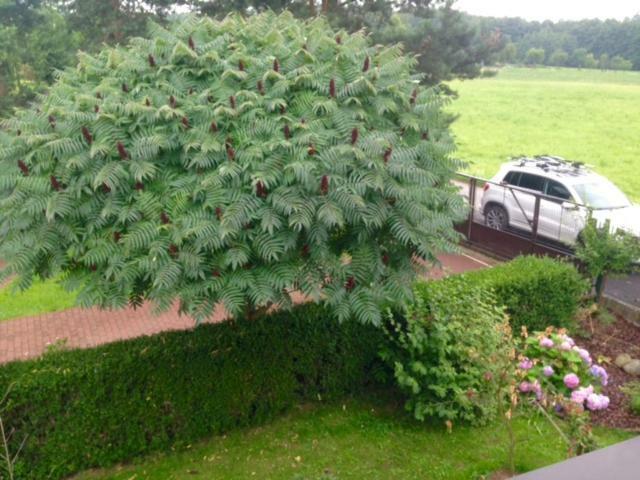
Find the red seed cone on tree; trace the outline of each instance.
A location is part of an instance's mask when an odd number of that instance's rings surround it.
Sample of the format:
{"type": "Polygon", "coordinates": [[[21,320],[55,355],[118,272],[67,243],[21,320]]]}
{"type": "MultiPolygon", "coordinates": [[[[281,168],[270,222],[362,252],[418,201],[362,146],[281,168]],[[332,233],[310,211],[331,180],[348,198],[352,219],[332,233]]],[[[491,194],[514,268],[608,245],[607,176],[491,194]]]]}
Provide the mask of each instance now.
{"type": "Polygon", "coordinates": [[[263,82],[260,80],[258,80],[257,83],[257,89],[260,95],[264,95],[265,93],[263,82]]]}
{"type": "Polygon", "coordinates": [[[50,177],[50,181],[51,185],[54,190],[59,191],[62,189],[62,186],[54,175],[51,175],[50,177]]]}
{"type": "Polygon", "coordinates": [[[191,49],[195,51],[196,48],[195,43],[192,37],[193,36],[189,36],[188,40],[188,44],[191,49]]]}
{"type": "Polygon", "coordinates": [[[25,164],[23,160],[18,160],[18,166],[22,173],[25,177],[29,175],[29,169],[27,165],[25,164]]]}
{"type": "Polygon", "coordinates": [[[347,280],[345,284],[345,288],[348,292],[352,291],[355,287],[356,285],[356,281],[354,277],[352,276],[350,276],[347,280]]]}
{"type": "Polygon", "coordinates": [[[285,139],[288,140],[290,139],[290,128],[288,124],[285,124],[284,128],[283,128],[285,139]]]}
{"type": "Polygon", "coordinates": [[[323,175],[321,179],[321,183],[320,190],[322,195],[327,195],[329,190],[329,178],[327,175],[323,175]]]}
{"type": "Polygon", "coordinates": [[[369,56],[365,56],[367,57],[365,58],[362,70],[363,72],[367,72],[369,70],[370,66],[370,58],[369,56]]]}
{"type": "Polygon", "coordinates": [[[279,72],[280,70],[280,65],[278,60],[276,57],[273,62],[273,69],[275,72],[279,72]]]}
{"type": "Polygon", "coordinates": [[[170,219],[168,215],[164,212],[162,212],[160,216],[161,222],[161,223],[165,225],[170,223],[170,219]]]}
{"type": "Polygon", "coordinates": [[[210,128],[209,127],[210,132],[214,133],[218,131],[217,123],[216,123],[215,120],[211,121],[210,128]]]}
{"type": "Polygon", "coordinates": [[[129,158],[129,156],[128,152],[124,146],[122,142],[117,142],[117,149],[120,159],[124,160],[129,158]]]}
{"type": "Polygon", "coordinates": [[[235,96],[231,95],[229,98],[229,102],[232,109],[235,109],[236,107],[236,101],[235,96]]]}
{"type": "Polygon", "coordinates": [[[174,109],[177,107],[177,101],[174,95],[171,95],[169,98],[169,106],[174,109]]]}
{"type": "Polygon", "coordinates": [[[256,184],[256,195],[261,198],[266,198],[267,196],[267,191],[262,181],[258,181],[256,184]]]}
{"type": "Polygon", "coordinates": [[[93,141],[93,138],[91,134],[86,126],[83,126],[81,130],[82,130],[82,134],[85,140],[88,145],[91,145],[93,141]]]}
{"type": "Polygon", "coordinates": [[[122,83],[121,87],[123,92],[125,93],[129,93],[130,90],[129,89],[128,85],[126,83],[122,83]]]}
{"type": "Polygon", "coordinates": [[[149,66],[153,68],[156,67],[156,64],[154,56],[151,54],[148,55],[148,60],[149,66]]]}
{"type": "Polygon", "coordinates": [[[353,128],[351,134],[351,144],[354,145],[358,141],[359,133],[358,128],[353,128]]]}
{"type": "Polygon", "coordinates": [[[336,96],[336,86],[335,81],[333,78],[330,80],[329,89],[329,94],[331,98],[335,98],[336,96]]]}
{"type": "Polygon", "coordinates": [[[392,147],[388,147],[385,151],[383,157],[385,165],[386,164],[388,163],[391,157],[393,151],[392,147]]]}
{"type": "Polygon", "coordinates": [[[223,214],[223,212],[221,208],[220,207],[216,207],[215,209],[215,213],[218,220],[222,220],[223,214]]]}

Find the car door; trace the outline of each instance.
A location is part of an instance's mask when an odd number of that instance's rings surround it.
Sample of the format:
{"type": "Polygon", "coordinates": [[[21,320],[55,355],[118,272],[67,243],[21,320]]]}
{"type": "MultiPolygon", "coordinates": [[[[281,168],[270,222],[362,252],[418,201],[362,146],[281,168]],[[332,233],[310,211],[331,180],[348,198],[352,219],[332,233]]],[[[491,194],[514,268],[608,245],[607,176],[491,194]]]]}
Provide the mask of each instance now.
{"type": "Polygon", "coordinates": [[[541,198],[540,205],[540,210],[538,226],[538,235],[557,241],[563,241],[568,229],[572,227],[574,218],[571,213],[571,209],[565,209],[564,202],[572,201],[572,196],[569,190],[560,182],[550,179],[546,179],[544,194],[548,196],[541,198]]]}
{"type": "Polygon", "coordinates": [[[509,200],[509,213],[512,225],[523,230],[531,231],[533,223],[536,197],[536,194],[543,193],[545,185],[545,178],[541,176],[525,172],[521,172],[518,182],[519,189],[508,189],[506,196],[509,200]]]}

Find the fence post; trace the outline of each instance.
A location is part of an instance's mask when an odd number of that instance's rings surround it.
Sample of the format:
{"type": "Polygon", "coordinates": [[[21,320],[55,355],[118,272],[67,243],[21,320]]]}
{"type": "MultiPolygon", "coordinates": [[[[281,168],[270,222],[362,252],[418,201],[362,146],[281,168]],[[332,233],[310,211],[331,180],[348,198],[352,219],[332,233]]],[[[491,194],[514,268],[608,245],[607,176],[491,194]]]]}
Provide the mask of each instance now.
{"type": "Polygon", "coordinates": [[[536,195],[533,220],[532,231],[531,253],[535,253],[535,248],[537,244],[538,231],[539,221],[540,207],[541,199],[540,195],[536,195]]]}
{"type": "Polygon", "coordinates": [[[475,203],[477,184],[477,180],[474,176],[469,179],[469,199],[470,209],[467,228],[467,240],[471,243],[472,226],[474,219],[475,207],[475,203]]]}

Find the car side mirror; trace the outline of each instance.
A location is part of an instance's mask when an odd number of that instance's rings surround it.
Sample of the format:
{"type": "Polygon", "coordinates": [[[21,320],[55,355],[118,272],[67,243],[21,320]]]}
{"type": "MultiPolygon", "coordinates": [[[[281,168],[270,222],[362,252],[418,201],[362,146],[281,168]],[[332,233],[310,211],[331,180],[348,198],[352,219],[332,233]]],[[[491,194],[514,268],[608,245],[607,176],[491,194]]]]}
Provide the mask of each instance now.
{"type": "Polygon", "coordinates": [[[568,202],[566,201],[562,203],[562,207],[564,210],[568,210],[575,211],[579,210],[579,206],[571,202],[568,202]]]}

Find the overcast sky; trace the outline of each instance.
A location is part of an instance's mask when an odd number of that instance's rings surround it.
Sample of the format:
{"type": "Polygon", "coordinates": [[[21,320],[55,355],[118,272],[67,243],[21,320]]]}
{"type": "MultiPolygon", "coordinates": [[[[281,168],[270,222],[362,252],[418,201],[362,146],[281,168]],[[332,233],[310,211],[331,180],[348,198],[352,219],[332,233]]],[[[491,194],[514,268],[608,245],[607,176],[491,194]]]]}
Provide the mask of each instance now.
{"type": "Polygon", "coordinates": [[[576,20],[588,18],[598,18],[602,19],[613,18],[621,20],[625,18],[640,14],[640,1],[636,0],[457,0],[455,4],[457,9],[476,15],[501,17],[505,16],[514,17],[522,17],[529,20],[576,20]]]}

